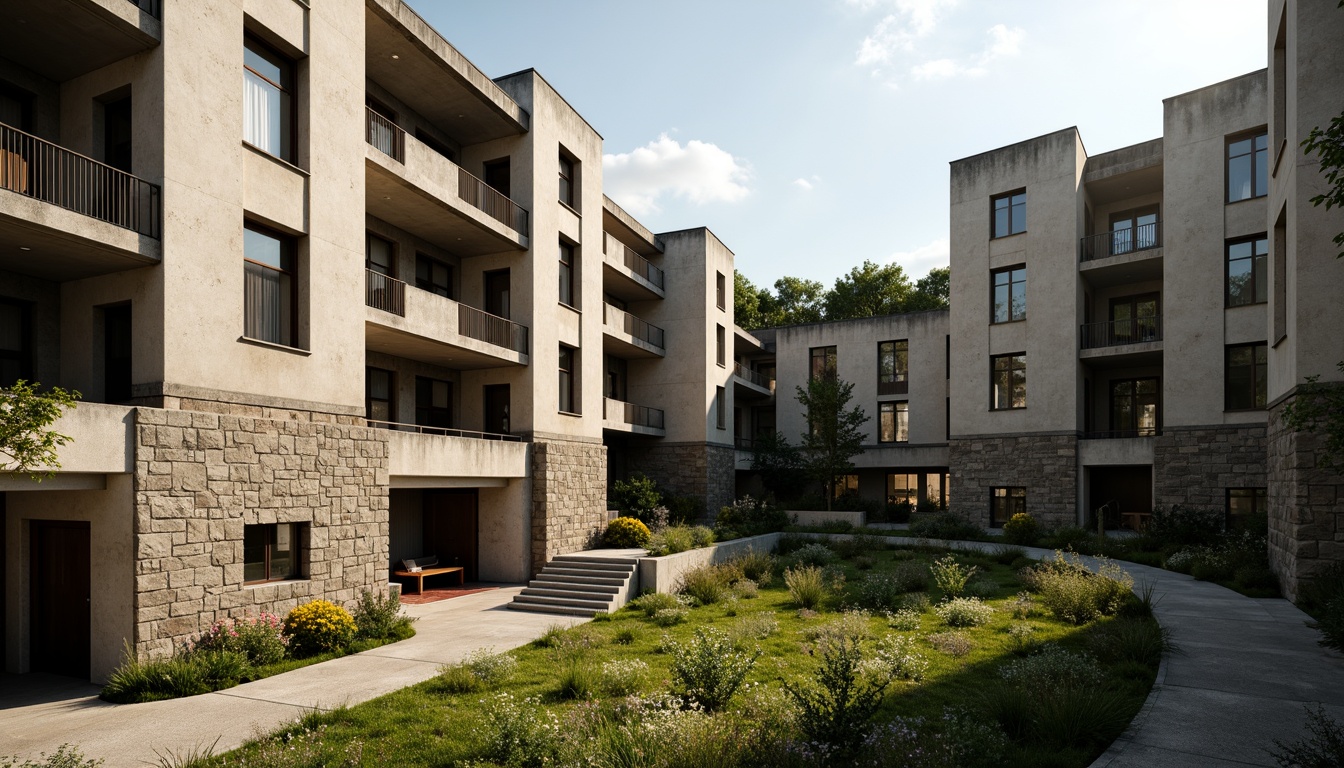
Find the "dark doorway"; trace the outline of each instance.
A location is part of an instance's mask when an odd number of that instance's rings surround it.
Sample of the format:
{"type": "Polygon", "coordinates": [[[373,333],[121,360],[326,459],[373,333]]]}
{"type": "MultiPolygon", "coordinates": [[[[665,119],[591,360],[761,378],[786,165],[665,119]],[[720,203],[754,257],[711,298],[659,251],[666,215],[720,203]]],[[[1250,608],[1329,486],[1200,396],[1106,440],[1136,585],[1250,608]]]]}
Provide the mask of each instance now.
{"type": "Polygon", "coordinates": [[[510,319],[510,270],[501,270],[491,271],[484,273],[484,295],[485,311],[498,317],[510,319]]]}
{"type": "Polygon", "coordinates": [[[1148,342],[1160,339],[1160,299],[1158,294],[1152,293],[1112,299],[1110,305],[1110,319],[1114,344],[1124,344],[1148,342]]]}
{"type": "Polygon", "coordinates": [[[1089,467],[1089,517],[1102,507],[1113,501],[1106,514],[1106,526],[1111,527],[1121,525],[1125,514],[1146,514],[1152,512],[1152,467],[1148,465],[1089,467]]]}
{"type": "Polygon", "coordinates": [[[104,395],[107,403],[122,403],[132,399],[132,321],[131,304],[104,308],[104,395]]]}
{"type": "Polygon", "coordinates": [[[510,434],[510,397],[509,384],[489,385],[484,387],[484,424],[483,431],[501,434],[510,434]]]}
{"type": "Polygon", "coordinates": [[[423,546],[427,553],[437,557],[441,566],[463,566],[465,581],[476,581],[478,577],[478,493],[476,489],[460,490],[428,490],[424,492],[423,523],[423,546]]]}
{"type": "Polygon", "coordinates": [[[506,157],[484,163],[484,180],[486,184],[506,197],[510,197],[510,178],[511,172],[510,159],[506,157]]]}
{"type": "Polygon", "coordinates": [[[30,642],[32,670],[88,679],[90,671],[90,526],[88,522],[32,521],[30,560],[31,627],[30,642]]]}
{"type": "Polygon", "coordinates": [[[103,104],[104,150],[104,161],[107,165],[127,173],[132,173],[132,102],[129,95],[103,104]]]}

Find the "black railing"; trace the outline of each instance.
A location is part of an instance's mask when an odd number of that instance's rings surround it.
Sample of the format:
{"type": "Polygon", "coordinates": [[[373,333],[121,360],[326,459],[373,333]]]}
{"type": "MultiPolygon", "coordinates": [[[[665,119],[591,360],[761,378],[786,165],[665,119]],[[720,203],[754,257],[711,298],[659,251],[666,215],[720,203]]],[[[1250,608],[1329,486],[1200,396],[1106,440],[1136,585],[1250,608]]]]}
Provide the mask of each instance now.
{"type": "Polygon", "coordinates": [[[459,167],[459,184],[458,195],[465,202],[479,209],[505,226],[522,235],[528,235],[528,212],[510,199],[464,169],[459,167]]]}
{"type": "Polygon", "coordinates": [[[1161,221],[1112,231],[1081,238],[1080,245],[1080,261],[1086,261],[1159,247],[1162,243],[1161,221]]]}
{"type": "Polygon", "coordinates": [[[521,436],[515,435],[503,434],[419,425],[366,419],[368,426],[396,431],[402,431],[492,441],[515,442],[522,442],[521,436]]]}
{"type": "Polygon", "coordinates": [[[1162,339],[1162,327],[1160,315],[1085,324],[1081,326],[1081,345],[1083,349],[1091,349],[1159,341],[1162,339]]]}
{"type": "Polygon", "coordinates": [[[401,281],[373,270],[366,269],[366,305],[401,316],[405,316],[405,283],[401,281]]]}
{"type": "Polygon", "coordinates": [[[611,421],[617,421],[629,425],[660,430],[664,429],[664,410],[634,404],[610,398],[604,398],[604,419],[611,421]]]}
{"type": "Polygon", "coordinates": [[[1162,431],[1158,428],[1151,427],[1147,428],[1141,428],[1114,430],[1094,431],[1085,432],[1081,435],[1082,439],[1121,439],[1147,437],[1160,436],[1162,431]]]}
{"type": "Polygon", "coordinates": [[[878,395],[899,395],[908,393],[908,379],[901,379],[892,381],[878,381],[878,395]]]}
{"type": "Polygon", "coordinates": [[[366,142],[375,148],[399,162],[405,163],[405,131],[387,118],[370,108],[366,107],[366,142]]]}
{"type": "Polygon", "coordinates": [[[774,391],[775,383],[773,380],[741,363],[734,363],[734,374],[748,382],[757,386],[774,391]]]}
{"type": "Polygon", "coordinates": [[[464,336],[509,349],[522,354],[528,354],[528,327],[463,304],[459,304],[459,333],[464,336]]]}
{"type": "Polygon", "coordinates": [[[608,234],[604,234],[604,252],[617,258],[623,266],[652,285],[660,289],[664,289],[664,272],[641,255],[620,241],[608,234]]]}
{"type": "Polygon", "coordinates": [[[665,348],[665,334],[664,330],[610,304],[605,304],[606,322],[608,326],[620,331],[661,350],[665,348]]]}
{"type": "Polygon", "coordinates": [[[4,124],[0,124],[0,189],[20,194],[157,239],[160,237],[161,213],[160,187],[105,164],[4,124]]]}

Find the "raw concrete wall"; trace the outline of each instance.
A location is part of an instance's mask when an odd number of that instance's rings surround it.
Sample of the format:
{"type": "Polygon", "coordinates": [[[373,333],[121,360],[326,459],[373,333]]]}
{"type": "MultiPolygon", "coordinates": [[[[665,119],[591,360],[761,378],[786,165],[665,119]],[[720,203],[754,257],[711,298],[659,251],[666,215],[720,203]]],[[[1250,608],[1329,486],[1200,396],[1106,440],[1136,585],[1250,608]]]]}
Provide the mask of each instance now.
{"type": "Polygon", "coordinates": [[[727,562],[750,551],[770,552],[776,549],[781,533],[772,533],[729,541],[666,556],[640,558],[638,568],[639,592],[675,592],[686,572],[706,565],[727,562]]]}

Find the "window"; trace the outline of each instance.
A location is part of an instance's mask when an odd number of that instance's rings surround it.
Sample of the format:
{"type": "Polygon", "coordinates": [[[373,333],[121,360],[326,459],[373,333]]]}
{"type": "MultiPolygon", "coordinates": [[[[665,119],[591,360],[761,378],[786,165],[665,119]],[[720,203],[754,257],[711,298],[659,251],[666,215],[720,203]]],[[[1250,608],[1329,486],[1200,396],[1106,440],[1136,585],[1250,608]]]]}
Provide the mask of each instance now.
{"type": "Polygon", "coordinates": [[[1020,190],[992,197],[992,227],[991,238],[997,238],[1021,233],[1026,231],[1026,199],[1025,190],[1020,190]]]}
{"type": "Polygon", "coordinates": [[[1103,326],[1106,330],[1105,340],[1108,345],[1118,345],[1151,342],[1161,339],[1160,310],[1160,295],[1154,293],[1112,298],[1109,307],[1109,326],[1103,326]]]}
{"type": "Polygon", "coordinates": [[[574,207],[574,182],[575,162],[562,151],[559,156],[559,183],[558,198],[560,202],[572,208],[574,207]]]}
{"type": "Polygon", "coordinates": [[[904,394],[908,393],[908,340],[880,342],[878,350],[878,395],[904,394]]]}
{"type": "Polygon", "coordinates": [[[244,223],[245,309],[244,337],[289,346],[297,346],[296,334],[297,292],[295,246],[294,239],[249,223],[244,223]]]}
{"type": "Polygon", "coordinates": [[[724,273],[716,273],[716,304],[718,309],[722,310],[726,309],[726,279],[724,273]]]}
{"type": "Polygon", "coordinates": [[[895,401],[895,402],[879,402],[879,443],[908,442],[908,401],[895,401]]]}
{"type": "Polygon", "coordinates": [[[857,496],[859,492],[859,476],[856,474],[844,474],[835,477],[833,494],[836,499],[846,496],[857,496]]]}
{"type": "Polygon", "coordinates": [[[452,390],[453,386],[451,382],[422,376],[416,376],[416,407],[415,424],[422,426],[444,428],[452,428],[452,390]]]}
{"type": "Polygon", "coordinates": [[[451,298],[453,292],[452,267],[445,263],[421,254],[416,255],[416,288],[447,298],[451,298]]]}
{"type": "Polygon", "coordinates": [[[559,398],[558,407],[561,412],[568,413],[577,413],[574,389],[574,376],[576,357],[576,349],[563,345],[559,345],[559,398]]]}
{"type": "Polygon", "coordinates": [[[835,346],[810,348],[810,367],[809,380],[815,380],[825,377],[834,378],[837,374],[837,358],[835,346]]]}
{"type": "Polygon", "coordinates": [[[1267,383],[1266,379],[1267,347],[1264,342],[1226,347],[1225,376],[1225,409],[1230,411],[1264,409],[1266,402],[1267,383]]]}
{"type": "Polygon", "coordinates": [[[29,304],[0,298],[0,387],[11,387],[18,379],[31,380],[32,376],[31,341],[31,308],[29,304]]]}
{"type": "Polygon", "coordinates": [[[1118,437],[1157,435],[1160,425],[1160,387],[1158,378],[1112,380],[1111,385],[1111,430],[1118,437]]]}
{"type": "Polygon", "coordinates": [[[1267,488],[1228,488],[1226,493],[1225,524],[1229,530],[1243,530],[1252,526],[1257,517],[1268,515],[1267,488]]]}
{"type": "Polygon", "coordinates": [[[574,247],[562,241],[559,245],[559,299],[560,303],[570,307],[575,307],[573,277],[574,247]]]}
{"type": "Polygon", "coordinates": [[[726,396],[726,389],[720,386],[716,388],[716,428],[722,430],[726,429],[727,420],[726,413],[727,409],[726,396]]]}
{"type": "Polygon", "coordinates": [[[1233,202],[1265,196],[1267,192],[1268,176],[1268,137],[1266,132],[1231,141],[1227,144],[1227,181],[1228,185],[1227,202],[1233,202]]]}
{"type": "Polygon", "coordinates": [[[1002,527],[1013,515],[1026,512],[1025,500],[1026,496],[1025,487],[996,487],[991,489],[991,527],[1002,527]]]}
{"type": "Polygon", "coordinates": [[[296,578],[303,574],[308,526],[305,522],[304,523],[244,525],[244,583],[252,584],[296,578]]]}
{"type": "Polygon", "coordinates": [[[369,367],[366,370],[366,419],[386,423],[395,421],[394,394],[394,373],[384,369],[369,367]]]}
{"type": "Polygon", "coordinates": [[[1026,368],[1025,353],[993,356],[991,360],[992,381],[991,410],[1025,408],[1026,368]]]}
{"type": "Polygon", "coordinates": [[[366,269],[390,277],[395,277],[395,269],[394,246],[392,242],[371,233],[366,233],[366,269]]]}
{"type": "Polygon", "coordinates": [[[992,289],[993,323],[1001,323],[1026,319],[1026,269],[1025,264],[992,271],[992,289]]]}
{"type": "Polygon", "coordinates": [[[1143,208],[1111,214],[1111,255],[1122,254],[1154,247],[1160,244],[1159,221],[1159,211],[1157,205],[1143,208]]]}
{"type": "Polygon", "coordinates": [[[888,473],[887,478],[887,503],[894,505],[908,505],[913,510],[918,504],[918,491],[919,487],[917,474],[901,473],[888,473]]]}
{"type": "Polygon", "coordinates": [[[243,140],[253,147],[287,161],[294,162],[294,130],[293,65],[286,58],[256,38],[246,34],[244,38],[244,91],[243,140]]]}
{"type": "Polygon", "coordinates": [[[716,325],[716,361],[719,367],[726,367],[726,332],[724,326],[720,325],[716,325]]]}
{"type": "Polygon", "coordinates": [[[1234,307],[1267,302],[1268,282],[1267,276],[1268,240],[1264,235],[1230,242],[1226,244],[1227,262],[1226,307],[1234,307]]]}

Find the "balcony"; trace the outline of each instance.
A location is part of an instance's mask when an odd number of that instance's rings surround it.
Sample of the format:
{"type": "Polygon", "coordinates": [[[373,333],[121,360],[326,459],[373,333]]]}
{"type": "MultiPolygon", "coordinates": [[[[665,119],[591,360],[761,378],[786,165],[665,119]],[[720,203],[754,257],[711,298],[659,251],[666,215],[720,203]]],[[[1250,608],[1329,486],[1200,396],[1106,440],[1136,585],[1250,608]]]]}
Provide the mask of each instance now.
{"type": "Polygon", "coordinates": [[[80,402],[74,409],[68,410],[52,425],[52,429],[71,438],[70,442],[58,450],[60,468],[39,468],[40,471],[52,470],[55,476],[38,483],[25,474],[0,472],[0,491],[19,491],[104,489],[106,474],[126,474],[134,472],[135,407],[86,402],[80,402]]]}
{"type": "Polygon", "coordinates": [[[153,48],[160,43],[159,0],[69,0],[61,2],[50,0],[4,0],[4,20],[7,31],[3,56],[57,83],[65,82],[153,48]]]}
{"type": "Polygon", "coordinates": [[[662,437],[666,435],[663,410],[634,404],[610,398],[604,398],[603,411],[603,429],[652,436],[662,437]]]}
{"type": "Polygon", "coordinates": [[[75,279],[158,263],[161,207],[159,186],[9,126],[0,123],[0,268],[55,280],[75,279]]]}
{"type": "Polygon", "coordinates": [[[633,249],[609,234],[604,232],[603,244],[604,264],[604,287],[608,292],[627,300],[645,300],[653,298],[665,298],[665,273],[633,249]]]}
{"type": "Polygon", "coordinates": [[[1080,327],[1080,358],[1090,360],[1105,367],[1159,363],[1162,350],[1162,316],[1156,315],[1143,317],[1085,324],[1080,327]]]}
{"type": "Polygon", "coordinates": [[[407,286],[404,282],[371,270],[366,270],[366,349],[460,370],[528,364],[528,327],[438,295],[407,286]]]}
{"type": "Polygon", "coordinates": [[[741,394],[744,389],[747,394],[769,397],[775,393],[775,380],[764,375],[739,362],[735,362],[733,366],[734,383],[741,394]]]}
{"type": "Polygon", "coordinates": [[[412,425],[370,421],[369,426],[388,429],[388,456],[391,488],[474,487],[503,487],[509,480],[528,477],[528,445],[517,436],[448,429],[437,429],[412,425]]]}
{"type": "Polygon", "coordinates": [[[664,330],[610,304],[604,304],[604,350],[617,356],[644,358],[666,356],[664,330]]]}
{"type": "Polygon", "coordinates": [[[1161,279],[1163,267],[1163,223],[1159,221],[1130,228],[1106,232],[1080,239],[1079,248],[1080,272],[1093,286],[1102,287],[1161,279]]]}
{"type": "Polygon", "coordinates": [[[482,255],[508,250],[524,250],[528,247],[529,215],[527,211],[433,149],[405,133],[403,129],[366,107],[366,207],[371,215],[464,256],[482,255]]]}

